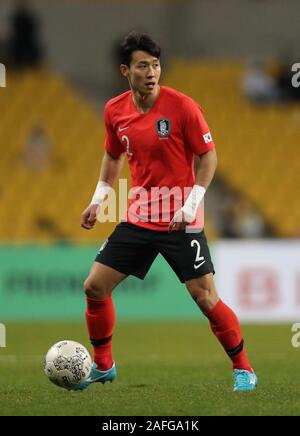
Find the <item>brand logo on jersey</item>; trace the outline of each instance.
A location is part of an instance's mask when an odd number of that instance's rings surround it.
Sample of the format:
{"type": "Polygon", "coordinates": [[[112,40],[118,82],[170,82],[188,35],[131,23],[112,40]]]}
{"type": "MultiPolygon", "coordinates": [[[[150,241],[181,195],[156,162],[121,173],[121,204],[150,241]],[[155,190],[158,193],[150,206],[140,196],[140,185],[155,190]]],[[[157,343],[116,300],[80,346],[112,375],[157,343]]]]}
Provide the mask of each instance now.
{"type": "Polygon", "coordinates": [[[212,141],[212,136],[210,132],[209,132],[205,134],[204,133],[203,138],[206,144],[212,141]]]}
{"type": "Polygon", "coordinates": [[[170,120],[168,119],[158,119],[160,120],[156,121],[157,132],[160,137],[165,137],[169,136],[170,132],[170,120]]]}
{"type": "Polygon", "coordinates": [[[119,126],[118,131],[121,132],[129,128],[129,126],[125,127],[123,127],[119,126]]]}

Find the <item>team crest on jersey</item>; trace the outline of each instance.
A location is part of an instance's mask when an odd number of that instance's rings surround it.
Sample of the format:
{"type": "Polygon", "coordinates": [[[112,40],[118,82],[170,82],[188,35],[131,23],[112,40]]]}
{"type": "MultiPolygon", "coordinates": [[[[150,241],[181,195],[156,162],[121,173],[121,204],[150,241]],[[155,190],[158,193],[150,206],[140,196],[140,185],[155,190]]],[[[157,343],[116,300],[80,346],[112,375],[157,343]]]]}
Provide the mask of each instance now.
{"type": "Polygon", "coordinates": [[[170,120],[165,118],[164,119],[160,119],[156,122],[157,132],[160,137],[165,137],[169,136],[170,132],[170,120]]]}

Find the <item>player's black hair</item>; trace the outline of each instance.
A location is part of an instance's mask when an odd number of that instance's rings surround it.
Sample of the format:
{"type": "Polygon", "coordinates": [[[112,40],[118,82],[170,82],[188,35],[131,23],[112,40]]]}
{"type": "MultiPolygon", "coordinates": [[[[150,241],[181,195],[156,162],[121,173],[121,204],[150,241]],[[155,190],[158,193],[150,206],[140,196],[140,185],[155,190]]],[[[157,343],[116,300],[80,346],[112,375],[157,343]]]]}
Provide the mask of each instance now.
{"type": "Polygon", "coordinates": [[[129,68],[132,58],[131,56],[133,51],[139,50],[144,51],[159,59],[161,54],[161,49],[158,45],[148,34],[136,32],[137,31],[132,31],[124,37],[120,45],[120,49],[119,54],[121,64],[126,64],[129,68]]]}

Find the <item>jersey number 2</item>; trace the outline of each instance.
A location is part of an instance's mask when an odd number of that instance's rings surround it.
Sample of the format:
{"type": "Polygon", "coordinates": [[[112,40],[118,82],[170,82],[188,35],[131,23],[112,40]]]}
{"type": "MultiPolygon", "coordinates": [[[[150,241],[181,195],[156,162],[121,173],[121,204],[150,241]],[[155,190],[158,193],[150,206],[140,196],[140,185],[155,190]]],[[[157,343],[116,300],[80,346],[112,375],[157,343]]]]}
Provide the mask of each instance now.
{"type": "Polygon", "coordinates": [[[126,151],[129,157],[130,156],[132,157],[134,153],[130,151],[130,145],[128,136],[124,135],[123,135],[121,139],[126,142],[126,151]]]}
{"type": "Polygon", "coordinates": [[[202,266],[205,262],[205,261],[203,256],[200,256],[201,248],[200,243],[196,240],[192,240],[191,243],[191,247],[194,247],[196,244],[197,249],[195,261],[194,266],[195,269],[197,269],[202,266]],[[197,262],[200,262],[198,265],[197,262]]]}

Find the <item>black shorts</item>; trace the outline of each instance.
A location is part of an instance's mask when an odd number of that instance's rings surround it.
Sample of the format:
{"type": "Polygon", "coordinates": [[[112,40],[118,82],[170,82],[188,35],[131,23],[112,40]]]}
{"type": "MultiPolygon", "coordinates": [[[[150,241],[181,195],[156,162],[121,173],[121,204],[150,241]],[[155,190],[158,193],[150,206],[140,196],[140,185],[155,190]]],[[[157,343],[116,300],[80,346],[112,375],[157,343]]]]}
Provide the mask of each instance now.
{"type": "Polygon", "coordinates": [[[184,231],[174,231],[170,233],[166,231],[158,231],[150,230],[125,222],[118,224],[114,231],[104,243],[100,249],[95,260],[116,270],[127,275],[133,275],[143,280],[159,252],[164,257],[182,283],[188,280],[199,277],[208,273],[214,273],[214,268],[212,263],[208,246],[204,231],[197,233],[187,233],[184,231]]]}

